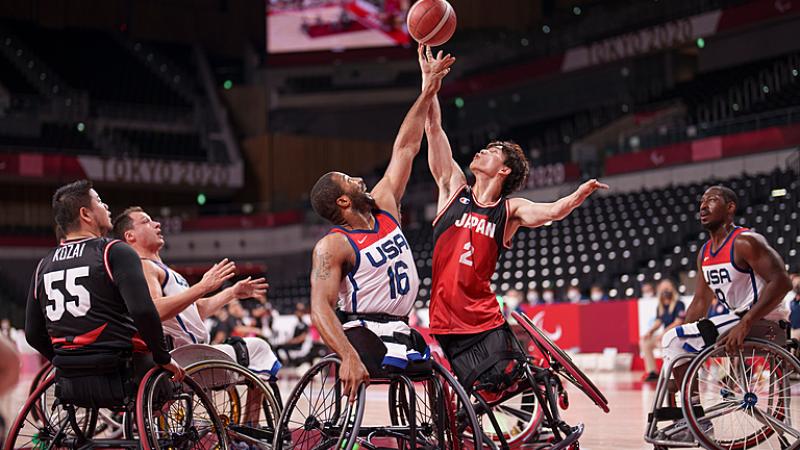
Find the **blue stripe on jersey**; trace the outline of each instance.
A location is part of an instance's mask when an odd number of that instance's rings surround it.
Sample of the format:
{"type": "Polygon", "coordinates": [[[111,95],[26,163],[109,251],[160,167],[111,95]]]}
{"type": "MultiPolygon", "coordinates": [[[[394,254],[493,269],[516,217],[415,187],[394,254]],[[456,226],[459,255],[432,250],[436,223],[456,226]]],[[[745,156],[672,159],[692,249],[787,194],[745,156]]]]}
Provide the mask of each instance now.
{"type": "Polygon", "coordinates": [[[748,273],[752,274],[752,270],[744,270],[737,266],[735,262],[734,252],[735,246],[735,239],[739,237],[738,236],[737,234],[736,238],[734,238],[734,242],[731,243],[730,250],[730,262],[733,267],[738,271],[742,273],[748,273]]]}
{"type": "MultiPolygon", "coordinates": [[[[348,274],[347,276],[351,283],[353,288],[353,292],[351,298],[353,313],[357,312],[357,293],[358,289],[359,289],[354,277],[360,265],[360,250],[352,239],[348,234],[344,234],[354,251],[356,260],[354,266],[348,274]]],[[[378,222],[376,218],[376,226],[378,222]]]]}
{"type": "Polygon", "coordinates": [[[758,299],[758,293],[756,281],[754,271],[753,273],[752,268],[749,273],[750,273],[750,277],[753,291],[754,298],[753,300],[753,304],[757,303],[758,299]]]}
{"type": "Polygon", "coordinates": [[[713,245],[709,245],[709,252],[712,257],[715,257],[724,247],[727,243],[728,241],[733,235],[739,227],[738,226],[734,226],[734,227],[717,250],[716,253],[713,249],[713,245]]]}
{"type": "Polygon", "coordinates": [[[341,226],[333,226],[332,228],[341,230],[348,234],[353,233],[362,233],[373,234],[379,232],[379,222],[377,218],[373,216],[374,222],[375,222],[374,226],[372,230],[367,230],[357,229],[349,230],[341,226]]]}
{"type": "Polygon", "coordinates": [[[180,316],[181,315],[176,315],[177,322],[178,322],[181,327],[184,331],[184,332],[188,334],[194,344],[198,344],[197,340],[194,335],[190,332],[188,330],[180,316]]]}
{"type": "Polygon", "coordinates": [[[384,210],[378,210],[378,212],[384,214],[388,217],[399,227],[400,227],[400,224],[398,220],[390,213],[384,210]]]}

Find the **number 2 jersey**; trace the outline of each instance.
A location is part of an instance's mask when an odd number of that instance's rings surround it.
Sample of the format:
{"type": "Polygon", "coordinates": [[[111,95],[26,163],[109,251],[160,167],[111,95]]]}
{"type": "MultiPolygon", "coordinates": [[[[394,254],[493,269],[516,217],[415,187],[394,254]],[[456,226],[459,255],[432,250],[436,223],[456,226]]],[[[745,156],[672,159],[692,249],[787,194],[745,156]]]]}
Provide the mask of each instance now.
{"type": "Polygon", "coordinates": [[[350,230],[340,227],[334,227],[330,233],[341,233],[347,237],[355,253],[355,265],[342,282],[339,293],[339,309],[349,314],[363,314],[376,313],[408,317],[418,292],[419,278],[411,249],[396,219],[385,211],[377,210],[373,212],[375,223],[373,230],[350,230]]]}
{"type": "Polygon", "coordinates": [[[502,197],[492,204],[486,205],[476,202],[470,186],[463,186],[449,199],[448,203],[433,222],[434,244],[430,309],[430,330],[432,334],[474,334],[497,328],[505,323],[495,294],[491,288],[491,279],[501,252],[508,243],[503,242],[509,212],[507,199],[502,197]]]}
{"type": "MultiPolygon", "coordinates": [[[[707,241],[702,248],[701,266],[704,279],[720,303],[724,304],[731,312],[745,312],[760,300],[759,296],[766,282],[750,268],[746,270],[736,265],[734,257],[734,244],[737,237],[750,230],[743,227],[734,227],[718,250],[714,250],[711,240],[707,241]]],[[[786,319],[789,313],[782,302],[776,309],[768,313],[764,318],[770,320],[777,320],[786,319]]]]}
{"type": "Polygon", "coordinates": [[[26,312],[26,333],[29,343],[46,356],[51,357],[53,349],[57,353],[104,351],[152,351],[156,363],[167,363],[171,358],[166,351],[160,320],[149,293],[138,256],[132,248],[123,242],[106,238],[88,238],[66,241],[52,250],[40,261],[33,279],[26,312]]]}

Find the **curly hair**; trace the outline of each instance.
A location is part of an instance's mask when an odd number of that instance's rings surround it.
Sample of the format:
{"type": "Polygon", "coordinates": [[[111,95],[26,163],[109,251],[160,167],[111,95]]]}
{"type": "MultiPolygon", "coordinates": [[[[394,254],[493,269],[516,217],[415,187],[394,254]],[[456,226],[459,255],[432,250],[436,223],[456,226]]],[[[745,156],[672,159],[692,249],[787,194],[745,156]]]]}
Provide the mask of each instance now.
{"type": "Polygon", "coordinates": [[[513,141],[492,141],[486,147],[500,146],[505,157],[504,164],[511,169],[511,173],[505,179],[502,186],[501,195],[506,196],[518,190],[524,186],[529,173],[529,164],[525,155],[521,147],[513,141]]]}

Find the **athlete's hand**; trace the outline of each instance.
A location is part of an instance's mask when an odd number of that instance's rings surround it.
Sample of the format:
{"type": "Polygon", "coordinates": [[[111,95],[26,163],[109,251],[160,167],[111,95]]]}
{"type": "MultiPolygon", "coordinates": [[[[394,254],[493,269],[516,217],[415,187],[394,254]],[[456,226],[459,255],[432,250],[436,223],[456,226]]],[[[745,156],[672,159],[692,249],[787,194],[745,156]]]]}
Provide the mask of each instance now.
{"type": "Polygon", "coordinates": [[[445,55],[441,50],[434,57],[430,46],[418,45],[418,54],[419,62],[422,74],[422,91],[428,91],[437,92],[441,86],[441,79],[450,72],[450,68],[454,63],[456,59],[449,54],[445,55]]]}
{"type": "Polygon", "coordinates": [[[716,345],[719,347],[724,347],[728,353],[735,353],[743,347],[744,338],[745,339],[751,331],[751,327],[748,321],[742,320],[729,330],[730,331],[719,338],[716,345]]]}
{"type": "Polygon", "coordinates": [[[595,179],[592,179],[580,185],[576,192],[577,192],[582,202],[583,201],[596,191],[601,189],[604,190],[608,190],[609,186],[606,184],[600,182],[595,179]]]}
{"type": "Polygon", "coordinates": [[[208,293],[216,290],[227,280],[234,276],[236,268],[235,263],[225,258],[211,267],[203,276],[199,284],[202,284],[204,292],[208,293]]]}
{"type": "Polygon", "coordinates": [[[255,298],[262,302],[262,303],[266,301],[266,293],[269,286],[265,278],[261,278],[253,280],[251,277],[246,277],[248,278],[239,281],[231,288],[234,296],[237,299],[255,298]]]}
{"type": "Polygon", "coordinates": [[[353,403],[356,399],[359,387],[362,383],[368,386],[369,382],[369,375],[367,370],[361,361],[357,354],[356,355],[343,359],[339,373],[341,381],[343,385],[343,394],[347,396],[350,403],[353,403]]]}
{"type": "Polygon", "coordinates": [[[173,381],[180,382],[184,379],[185,375],[184,369],[172,358],[168,364],[161,365],[162,368],[173,374],[172,379],[173,381]]]}

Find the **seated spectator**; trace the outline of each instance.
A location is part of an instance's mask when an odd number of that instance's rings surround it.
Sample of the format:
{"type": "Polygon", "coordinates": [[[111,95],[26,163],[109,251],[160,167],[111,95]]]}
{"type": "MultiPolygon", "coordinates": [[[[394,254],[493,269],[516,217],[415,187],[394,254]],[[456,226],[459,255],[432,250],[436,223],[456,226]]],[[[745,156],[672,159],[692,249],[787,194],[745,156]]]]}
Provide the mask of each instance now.
{"type": "Polygon", "coordinates": [[[646,282],[642,284],[641,289],[641,294],[640,298],[645,299],[652,299],[656,298],[655,291],[653,284],[649,282],[646,282]]]}
{"type": "Polygon", "coordinates": [[[552,304],[556,302],[555,296],[555,292],[551,289],[547,288],[549,289],[545,289],[542,293],[542,304],[552,304]]]}
{"type": "Polygon", "coordinates": [[[652,327],[643,335],[640,342],[640,346],[644,357],[646,374],[643,381],[658,381],[657,366],[654,355],[654,349],[658,346],[660,346],[662,334],[667,331],[682,324],[686,313],[686,308],[683,302],[679,300],[678,294],[674,284],[671,280],[665,279],[659,283],[657,292],[659,301],[656,313],[656,317],[652,327]]]}
{"type": "Polygon", "coordinates": [[[309,332],[309,325],[305,322],[305,317],[307,313],[305,304],[297,302],[294,314],[297,320],[292,338],[282,344],[275,347],[279,357],[285,365],[297,365],[305,361],[305,358],[309,355],[312,345],[309,332]]]}
{"type": "Polygon", "coordinates": [[[707,318],[709,318],[728,313],[729,311],[727,307],[724,304],[720,303],[716,297],[712,297],[712,302],[710,306],[707,314],[707,318]]]}
{"type": "Polygon", "coordinates": [[[591,287],[590,292],[590,298],[591,302],[595,302],[608,301],[608,297],[605,292],[602,286],[596,284],[591,287]]]}
{"type": "Polygon", "coordinates": [[[581,293],[580,289],[575,286],[570,286],[566,294],[566,298],[568,302],[573,303],[579,303],[585,299],[581,293]]]}

